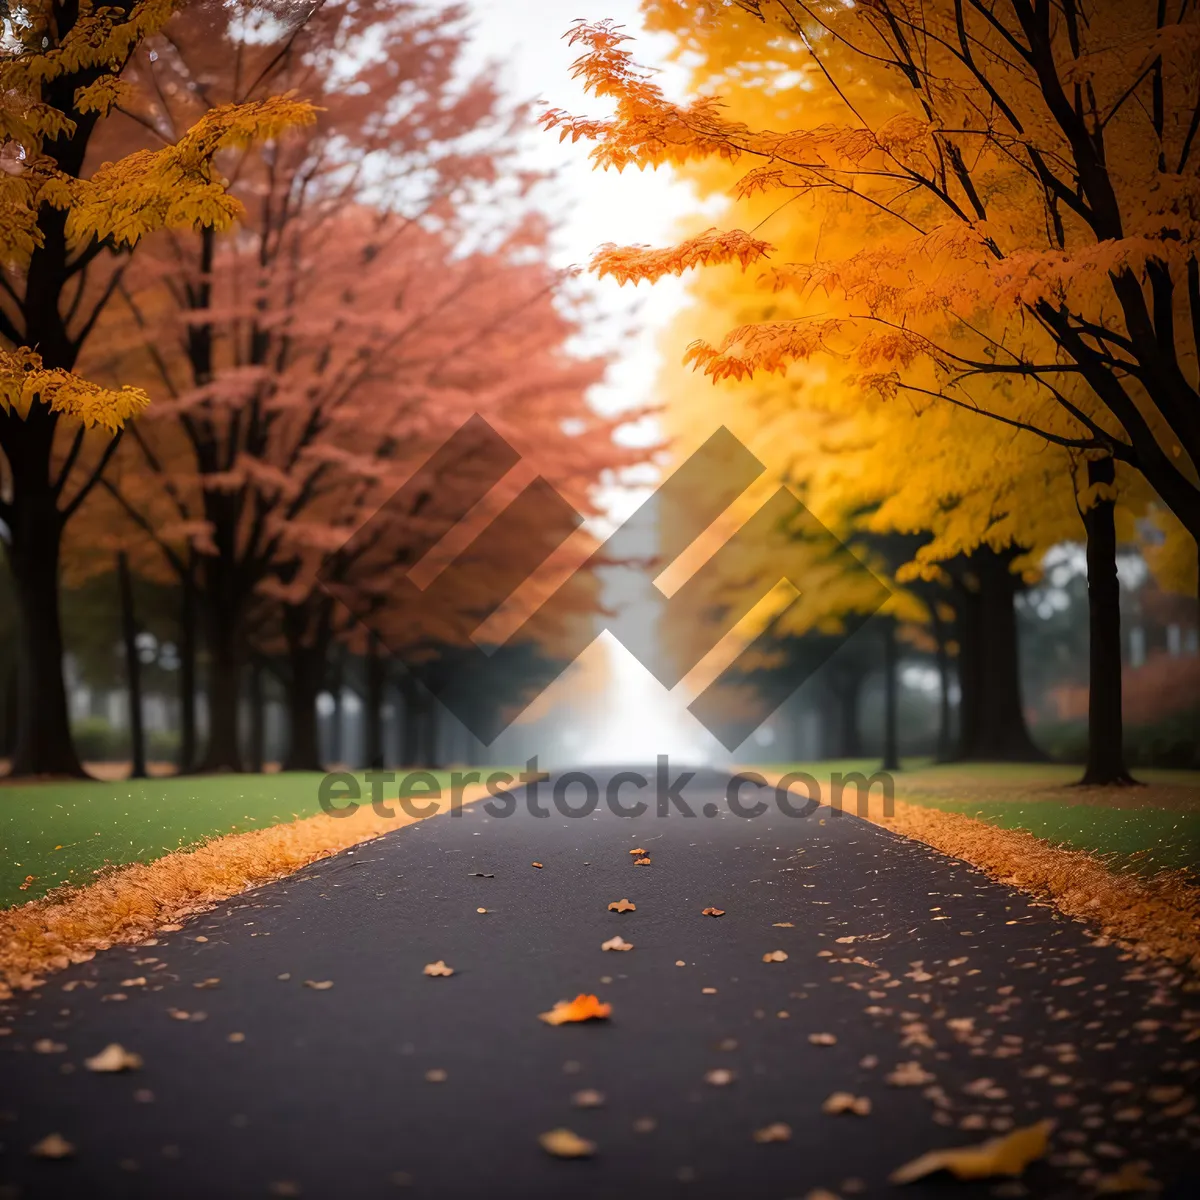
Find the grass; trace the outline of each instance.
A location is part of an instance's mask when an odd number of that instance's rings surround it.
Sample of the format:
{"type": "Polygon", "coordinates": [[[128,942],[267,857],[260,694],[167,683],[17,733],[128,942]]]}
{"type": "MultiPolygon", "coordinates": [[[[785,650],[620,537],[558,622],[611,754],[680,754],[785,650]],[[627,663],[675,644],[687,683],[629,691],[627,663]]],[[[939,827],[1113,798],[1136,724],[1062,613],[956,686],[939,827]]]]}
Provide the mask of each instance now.
{"type": "Polygon", "coordinates": [[[968,816],[1002,828],[1026,831],[1043,840],[1111,858],[1115,867],[1145,871],[1180,868],[1196,872],[1200,867],[1200,813],[1179,812],[1148,806],[1144,809],[1114,808],[1040,800],[1026,804],[1010,800],[975,801],[969,798],[956,799],[912,796],[913,802],[968,816]]]}
{"type": "MultiPolygon", "coordinates": [[[[950,764],[937,766],[915,761],[895,776],[896,797],[915,804],[971,817],[1002,829],[1021,830],[1054,845],[1091,852],[1108,860],[1111,867],[1147,874],[1164,869],[1185,869],[1200,875],[1200,772],[1145,769],[1135,773],[1146,786],[1137,788],[1079,788],[1072,786],[1082,774],[1078,766],[1055,764],[950,764]]],[[[862,762],[805,764],[785,769],[808,769],[824,784],[831,770],[860,770],[869,775],[878,763],[862,762]]]]}
{"type": "MultiPolygon", "coordinates": [[[[90,883],[107,868],[137,862],[145,863],[215,837],[288,823],[320,813],[318,786],[322,776],[313,772],[275,774],[187,777],[115,782],[94,781],[17,784],[0,787],[0,908],[40,897],[59,885],[90,883]]],[[[1003,829],[1024,830],[1044,841],[1105,856],[1114,866],[1146,872],[1169,867],[1196,870],[1200,864],[1200,772],[1139,771],[1150,787],[1135,789],[1073,789],[1079,768],[1059,765],[991,764],[934,766],[915,762],[896,777],[896,796],[909,802],[968,816],[1003,829]]],[[[778,770],[809,770],[827,788],[831,771],[872,773],[878,765],[874,760],[779,765],[778,770]]],[[[443,786],[449,786],[449,772],[436,773],[443,786]]],[[[385,794],[395,797],[395,784],[385,794]]]]}
{"type": "MultiPolygon", "coordinates": [[[[87,884],[108,867],[149,861],[218,836],[274,826],[321,813],[317,790],[323,776],[317,773],[281,773],[277,774],[173,777],[121,782],[83,781],[12,784],[0,788],[0,908],[40,897],[61,884],[87,884]]],[[[449,772],[434,772],[443,787],[449,787],[449,772]]],[[[395,783],[384,794],[395,798],[395,783]]],[[[363,786],[363,796],[369,799],[369,787],[363,786]]]]}

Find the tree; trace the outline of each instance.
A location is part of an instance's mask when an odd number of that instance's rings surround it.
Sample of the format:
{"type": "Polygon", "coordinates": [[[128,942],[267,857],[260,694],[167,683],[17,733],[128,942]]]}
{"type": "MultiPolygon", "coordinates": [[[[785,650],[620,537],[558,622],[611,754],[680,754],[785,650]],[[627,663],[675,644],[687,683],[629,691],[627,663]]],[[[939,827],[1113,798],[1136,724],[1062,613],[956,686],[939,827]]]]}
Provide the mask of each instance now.
{"type": "MultiPolygon", "coordinates": [[[[197,95],[241,99],[241,81],[302,88],[322,109],[306,138],[249,152],[229,167],[249,212],[227,236],[204,228],[196,239],[167,238],[122,281],[100,371],[154,379],[166,394],[106,479],[129,519],[154,539],[202,601],[209,660],[211,732],[205,766],[215,770],[240,766],[236,705],[251,608],[265,595],[280,605],[294,727],[289,766],[316,766],[315,705],[330,645],[345,632],[345,619],[318,584],[319,571],[419,462],[477,411],[497,426],[533,434],[556,482],[588,508],[587,492],[602,471],[630,457],[611,444],[612,423],[594,417],[583,398],[602,366],[564,352],[577,326],[560,293],[561,275],[545,266],[545,230],[499,170],[512,142],[491,83],[459,77],[462,13],[455,9],[433,13],[405,0],[381,0],[369,6],[329,3],[300,31],[259,31],[251,40],[226,6],[198,3],[136,65],[160,100],[138,113],[141,123],[168,130],[188,121],[197,95]]],[[[395,548],[413,544],[411,513],[395,548]]],[[[362,583],[386,594],[386,574],[362,583]]]]}
{"type": "MultiPolygon", "coordinates": [[[[990,111],[991,97],[973,98],[968,80],[939,74],[941,45],[903,78],[934,92],[923,110],[913,106],[879,62],[868,62],[838,23],[873,22],[886,5],[813,7],[751,3],[694,10],[666,2],[651,6],[658,22],[679,34],[683,48],[721,81],[722,105],[705,95],[686,105],[673,105],[633,64],[612,26],[577,26],[572,35],[589,46],[575,71],[595,93],[616,99],[616,114],[603,121],[550,112],[545,121],[567,136],[592,138],[598,165],[682,163],[711,185],[722,179],[758,218],[751,232],[708,230],[666,250],[605,247],[593,264],[602,272],[633,282],[707,263],[756,263],[778,248],[790,258],[759,275],[760,303],[743,295],[738,324],[723,337],[695,340],[687,355],[713,379],[757,377],[798,363],[819,366],[838,387],[842,408],[895,427],[886,410],[935,408],[996,417],[997,434],[969,435],[982,451],[1018,431],[1003,459],[1012,469],[1006,478],[983,461],[990,485],[971,479],[958,495],[935,470],[913,470],[896,450],[917,444],[871,433],[951,518],[946,531],[970,545],[1013,550],[1013,564],[1028,571],[1040,539],[1024,536],[1018,486],[1046,473],[1046,443],[1058,449],[1055,502],[1041,532],[1084,509],[1095,549],[1094,623],[1097,699],[1093,742],[1109,759],[1102,771],[1120,779],[1119,638],[1113,591],[1100,578],[1113,575],[1115,474],[1101,464],[1114,458],[1154,475],[1103,432],[1106,416],[1095,378],[1078,365],[1047,365],[1059,344],[1035,317],[1046,297],[1027,294],[1043,260],[1029,250],[1045,232],[1030,217],[1028,172],[995,147],[962,158],[962,137],[992,144],[994,132],[948,104],[990,111]],[[962,194],[973,187],[967,159],[988,178],[988,230],[962,194]],[[784,134],[763,131],[767,120],[807,120],[807,127],[784,134]],[[993,219],[1004,222],[1002,266],[995,266],[993,219]],[[1095,460],[1086,484],[1072,484],[1081,459],[1095,460]],[[781,53],[797,67],[780,82],[781,53]],[[757,235],[771,221],[771,244],[757,235]]],[[[911,514],[889,499],[872,519],[876,528],[915,529],[911,514]]],[[[899,22],[905,31],[938,19],[936,6],[899,22]]],[[[926,569],[944,553],[945,539],[926,547],[926,569]]],[[[1061,268],[1066,241],[1046,253],[1061,268]]],[[[1079,297],[1064,285],[1064,304],[1079,297]]],[[[919,433],[923,454],[930,429],[919,433]]]]}
{"type": "Polygon", "coordinates": [[[79,354],[114,291],[126,257],[144,235],[158,229],[228,225],[241,209],[214,171],[213,159],[223,148],[256,137],[276,137],[287,128],[312,118],[308,105],[280,97],[204,111],[174,142],[89,169],[92,136],[127,94],[120,76],[140,42],[166,22],[171,7],[159,0],[127,0],[102,7],[35,0],[12,9],[5,29],[10,39],[0,71],[4,134],[0,250],[3,262],[0,333],[0,435],[7,485],[0,509],[19,611],[18,732],[12,774],[81,774],[71,743],[63,678],[58,596],[59,557],[63,527],[90,492],[117,445],[117,433],[149,400],[136,388],[105,389],[73,373],[79,354]],[[104,284],[89,277],[107,265],[104,284]],[[105,436],[98,447],[91,430],[105,436]]]}
{"type": "MultiPolygon", "coordinates": [[[[840,3],[745,0],[700,8],[700,22],[766,27],[771,44],[811,91],[810,118],[827,120],[779,134],[727,120],[711,97],[676,106],[633,65],[611,25],[578,25],[571,36],[590,48],[575,70],[593,92],[617,99],[616,117],[596,122],[551,111],[545,121],[568,136],[597,139],[596,160],[608,164],[684,161],[713,155],[754,164],[741,181],[741,193],[770,192],[780,199],[835,195],[874,243],[847,257],[778,267],[770,282],[806,294],[818,289],[855,296],[860,310],[849,323],[818,316],[736,328],[720,347],[696,346],[694,356],[710,373],[739,375],[820,353],[840,336],[860,365],[863,387],[936,396],[1067,447],[1128,463],[1142,473],[1194,537],[1200,538],[1200,404],[1196,376],[1200,321],[1200,263],[1195,215],[1200,109],[1196,91],[1200,14],[1187,4],[1173,17],[1164,3],[1113,5],[1035,0],[840,3]]],[[[599,264],[624,278],[650,278],[689,260],[759,262],[770,246],[749,233],[713,231],[669,252],[609,248],[599,264]]],[[[662,0],[651,7],[679,25],[679,0],[662,0]]]]}

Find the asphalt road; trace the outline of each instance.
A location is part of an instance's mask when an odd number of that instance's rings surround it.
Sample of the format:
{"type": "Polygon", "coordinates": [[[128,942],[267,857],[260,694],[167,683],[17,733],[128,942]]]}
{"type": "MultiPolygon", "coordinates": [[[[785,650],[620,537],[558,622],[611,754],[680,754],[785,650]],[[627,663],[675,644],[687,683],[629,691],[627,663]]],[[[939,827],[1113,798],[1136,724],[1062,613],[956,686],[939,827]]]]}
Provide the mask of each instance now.
{"type": "Polygon", "coordinates": [[[721,776],[699,775],[683,792],[696,817],[647,815],[531,816],[524,804],[503,820],[476,806],[409,827],[228,902],[146,946],[113,948],[0,1009],[0,1196],[41,1198],[425,1197],[789,1199],[822,1187],[840,1196],[1084,1196],[1127,1163],[1144,1159],[1172,1196],[1200,1196],[1195,1170],[1200,1120],[1188,1106],[1200,1079],[1200,1001],[1170,971],[1144,965],[972,868],[850,816],[731,816],[721,776]],[[970,1144],[1048,1116],[1058,1121],[1050,1154],[1016,1182],[965,1183],[938,1176],[902,1189],[886,1183],[890,1171],[930,1148],[970,1144]],[[551,1028],[536,1015],[583,991],[613,1005],[611,1020],[551,1028]],[[539,1134],[564,1126],[597,1145],[590,1159],[556,1160],[539,1147],[539,1134]],[[113,1041],[142,1056],[142,1069],[121,1074],[89,1073],[82,1061],[113,1041]],[[835,1091],[870,1099],[869,1115],[825,1115],[822,1104],[835,1091]],[[39,1160],[28,1147],[55,1131],[77,1148],[71,1159],[39,1160]],[[934,1079],[916,1087],[886,1082],[900,1063],[916,1063],[934,1079]],[[759,1144],[753,1133],[782,1122],[791,1140],[759,1144]],[[576,1107],[574,1093],[600,1091],[601,1107],[576,1107]],[[443,959],[454,976],[427,978],[422,967],[443,959]],[[605,953],[600,944],[618,934],[635,948],[605,953]],[[634,847],[649,850],[650,865],[634,866],[634,847]],[[721,1086],[705,1079],[714,1069],[733,1073],[721,1086]],[[609,912],[624,897],[635,912],[609,912]]]}

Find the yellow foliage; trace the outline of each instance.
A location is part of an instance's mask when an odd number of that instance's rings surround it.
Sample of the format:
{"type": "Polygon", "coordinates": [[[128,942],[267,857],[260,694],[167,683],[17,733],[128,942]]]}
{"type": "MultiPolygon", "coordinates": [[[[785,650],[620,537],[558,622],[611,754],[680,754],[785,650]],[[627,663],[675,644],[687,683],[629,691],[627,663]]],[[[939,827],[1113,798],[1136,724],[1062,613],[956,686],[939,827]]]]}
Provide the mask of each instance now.
{"type": "Polygon", "coordinates": [[[99,426],[114,432],[149,403],[149,396],[139,388],[126,386],[118,390],[101,387],[65,370],[43,368],[40,356],[33,351],[23,347],[13,351],[0,350],[0,410],[15,413],[24,420],[36,400],[64,417],[78,421],[88,428],[99,426]]]}
{"type": "MultiPolygon", "coordinates": [[[[83,0],[70,20],[45,0],[34,0],[13,10],[8,26],[6,52],[0,70],[0,265],[19,271],[37,269],[35,255],[45,244],[45,214],[53,210],[65,213],[67,252],[76,255],[98,241],[116,252],[133,247],[143,236],[161,229],[228,228],[242,213],[241,203],[229,195],[214,162],[219,153],[257,139],[275,139],[288,128],[313,122],[315,109],[289,95],[209,110],[176,143],[154,150],[141,150],[99,167],[86,179],[76,173],[72,139],[89,137],[93,116],[105,117],[120,105],[130,87],[119,78],[138,42],[161,28],[175,8],[171,0],[137,0],[125,9],[83,0]],[[77,81],[68,108],[57,108],[48,85],[77,81]]],[[[140,388],[105,389],[62,369],[47,369],[34,349],[20,346],[0,352],[0,408],[26,416],[35,400],[67,418],[115,431],[148,402],[140,388]]]]}

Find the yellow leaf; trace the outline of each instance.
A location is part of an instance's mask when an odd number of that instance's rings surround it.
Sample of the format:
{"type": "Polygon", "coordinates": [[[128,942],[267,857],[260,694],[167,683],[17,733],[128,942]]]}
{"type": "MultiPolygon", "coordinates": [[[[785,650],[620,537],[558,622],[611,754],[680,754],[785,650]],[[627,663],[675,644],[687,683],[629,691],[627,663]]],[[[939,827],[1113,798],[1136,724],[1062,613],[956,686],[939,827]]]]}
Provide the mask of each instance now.
{"type": "Polygon", "coordinates": [[[454,969],[450,967],[442,960],[438,960],[437,962],[426,964],[422,971],[426,976],[437,977],[447,977],[454,974],[454,969]]]}
{"type": "Polygon", "coordinates": [[[98,1073],[115,1073],[138,1069],[144,1064],[141,1056],[126,1050],[118,1042],[107,1045],[99,1054],[85,1060],[85,1066],[90,1071],[98,1073]]]}
{"type": "Polygon", "coordinates": [[[633,948],[633,944],[626,941],[618,935],[602,943],[601,949],[605,951],[628,951],[633,948]]]}
{"type": "Polygon", "coordinates": [[[50,1134],[32,1146],[29,1152],[35,1156],[50,1159],[60,1159],[74,1156],[75,1147],[59,1134],[55,1132],[50,1134]]]}
{"type": "Polygon", "coordinates": [[[939,1170],[945,1170],[962,1180],[982,1179],[998,1175],[1019,1176],[1030,1163],[1043,1156],[1047,1150],[1049,1134],[1055,1123],[1050,1120],[1043,1120],[1033,1125],[1015,1130],[1006,1136],[989,1140],[977,1146],[931,1151],[894,1171],[889,1178],[893,1184],[905,1184],[922,1178],[939,1170]]]}
{"type": "Polygon", "coordinates": [[[792,1136],[791,1127],[784,1123],[775,1123],[755,1131],[753,1136],[755,1141],[760,1144],[765,1144],[790,1141],[792,1136]]]}
{"type": "Polygon", "coordinates": [[[595,1153],[596,1144],[578,1136],[571,1130],[564,1128],[558,1128],[539,1135],[539,1143],[546,1152],[556,1157],[565,1158],[589,1157],[595,1153]]]}

